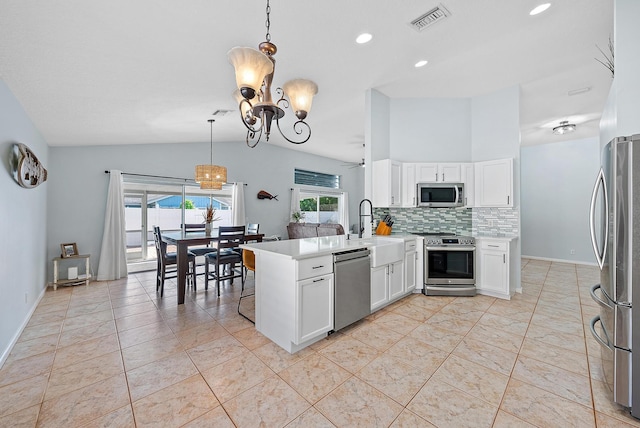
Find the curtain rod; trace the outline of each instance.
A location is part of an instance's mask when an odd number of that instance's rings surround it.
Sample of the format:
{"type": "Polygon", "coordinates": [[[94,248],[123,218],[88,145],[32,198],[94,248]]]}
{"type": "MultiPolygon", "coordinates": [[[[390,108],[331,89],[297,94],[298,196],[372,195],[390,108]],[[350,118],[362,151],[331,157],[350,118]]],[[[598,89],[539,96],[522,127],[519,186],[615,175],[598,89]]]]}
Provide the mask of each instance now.
{"type": "MultiPolygon", "coordinates": [[[[151,175],[146,174],[130,173],[122,172],[123,175],[136,176],[142,177],[157,178],[166,179],[179,180],[192,183],[195,183],[195,180],[183,178],[165,176],[151,175]]],[[[111,172],[108,170],[104,170],[105,174],[109,174],[111,172]]],[[[226,183],[229,184],[236,184],[236,182],[231,182],[233,183],[226,183]]],[[[243,183],[245,186],[249,183],[243,183]]]]}

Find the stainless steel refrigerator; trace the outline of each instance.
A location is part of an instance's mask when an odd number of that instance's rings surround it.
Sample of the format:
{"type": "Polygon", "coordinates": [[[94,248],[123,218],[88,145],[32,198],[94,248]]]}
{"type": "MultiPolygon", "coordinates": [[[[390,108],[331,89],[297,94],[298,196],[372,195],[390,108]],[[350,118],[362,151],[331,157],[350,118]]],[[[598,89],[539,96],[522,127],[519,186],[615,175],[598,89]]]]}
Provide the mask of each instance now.
{"type": "Polygon", "coordinates": [[[600,343],[604,376],[616,403],[629,408],[633,417],[640,418],[640,134],[629,137],[619,137],[611,141],[603,150],[601,160],[602,165],[595,184],[591,201],[590,218],[591,239],[598,264],[601,270],[600,283],[592,287],[591,296],[600,305],[600,314],[591,320],[591,332],[596,340],[600,343]],[[633,306],[634,294],[638,302],[633,306]]]}

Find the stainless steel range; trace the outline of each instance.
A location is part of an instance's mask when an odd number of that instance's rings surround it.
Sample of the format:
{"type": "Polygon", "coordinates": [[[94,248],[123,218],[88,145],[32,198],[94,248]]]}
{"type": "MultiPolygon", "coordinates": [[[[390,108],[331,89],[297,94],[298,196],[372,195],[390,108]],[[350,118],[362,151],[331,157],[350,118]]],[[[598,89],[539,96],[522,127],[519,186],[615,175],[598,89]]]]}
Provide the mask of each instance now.
{"type": "Polygon", "coordinates": [[[476,292],[475,245],[475,238],[443,233],[416,233],[425,237],[424,246],[424,283],[423,294],[428,295],[474,296],[476,292]]]}

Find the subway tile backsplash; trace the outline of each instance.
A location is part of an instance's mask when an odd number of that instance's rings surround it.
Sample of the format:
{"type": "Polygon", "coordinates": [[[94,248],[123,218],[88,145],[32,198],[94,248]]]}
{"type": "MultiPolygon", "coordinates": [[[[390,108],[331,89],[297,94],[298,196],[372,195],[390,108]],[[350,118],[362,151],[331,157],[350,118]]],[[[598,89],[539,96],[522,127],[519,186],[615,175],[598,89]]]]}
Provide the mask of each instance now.
{"type": "Polygon", "coordinates": [[[514,237],[519,235],[519,212],[513,208],[374,208],[375,225],[388,213],[394,220],[393,233],[428,232],[444,232],[461,235],[514,237]]]}

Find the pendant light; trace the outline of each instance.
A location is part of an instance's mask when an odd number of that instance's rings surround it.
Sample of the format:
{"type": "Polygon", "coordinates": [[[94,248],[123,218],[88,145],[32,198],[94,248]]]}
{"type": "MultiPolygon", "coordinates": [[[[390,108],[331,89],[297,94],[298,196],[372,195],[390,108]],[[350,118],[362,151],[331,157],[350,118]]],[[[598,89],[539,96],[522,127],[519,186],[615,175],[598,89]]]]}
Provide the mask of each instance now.
{"type": "Polygon", "coordinates": [[[216,119],[209,119],[208,121],[211,126],[210,160],[210,164],[206,165],[196,165],[195,170],[195,182],[200,184],[201,189],[221,190],[223,185],[227,180],[227,169],[226,167],[213,164],[213,123],[216,119]]]}

